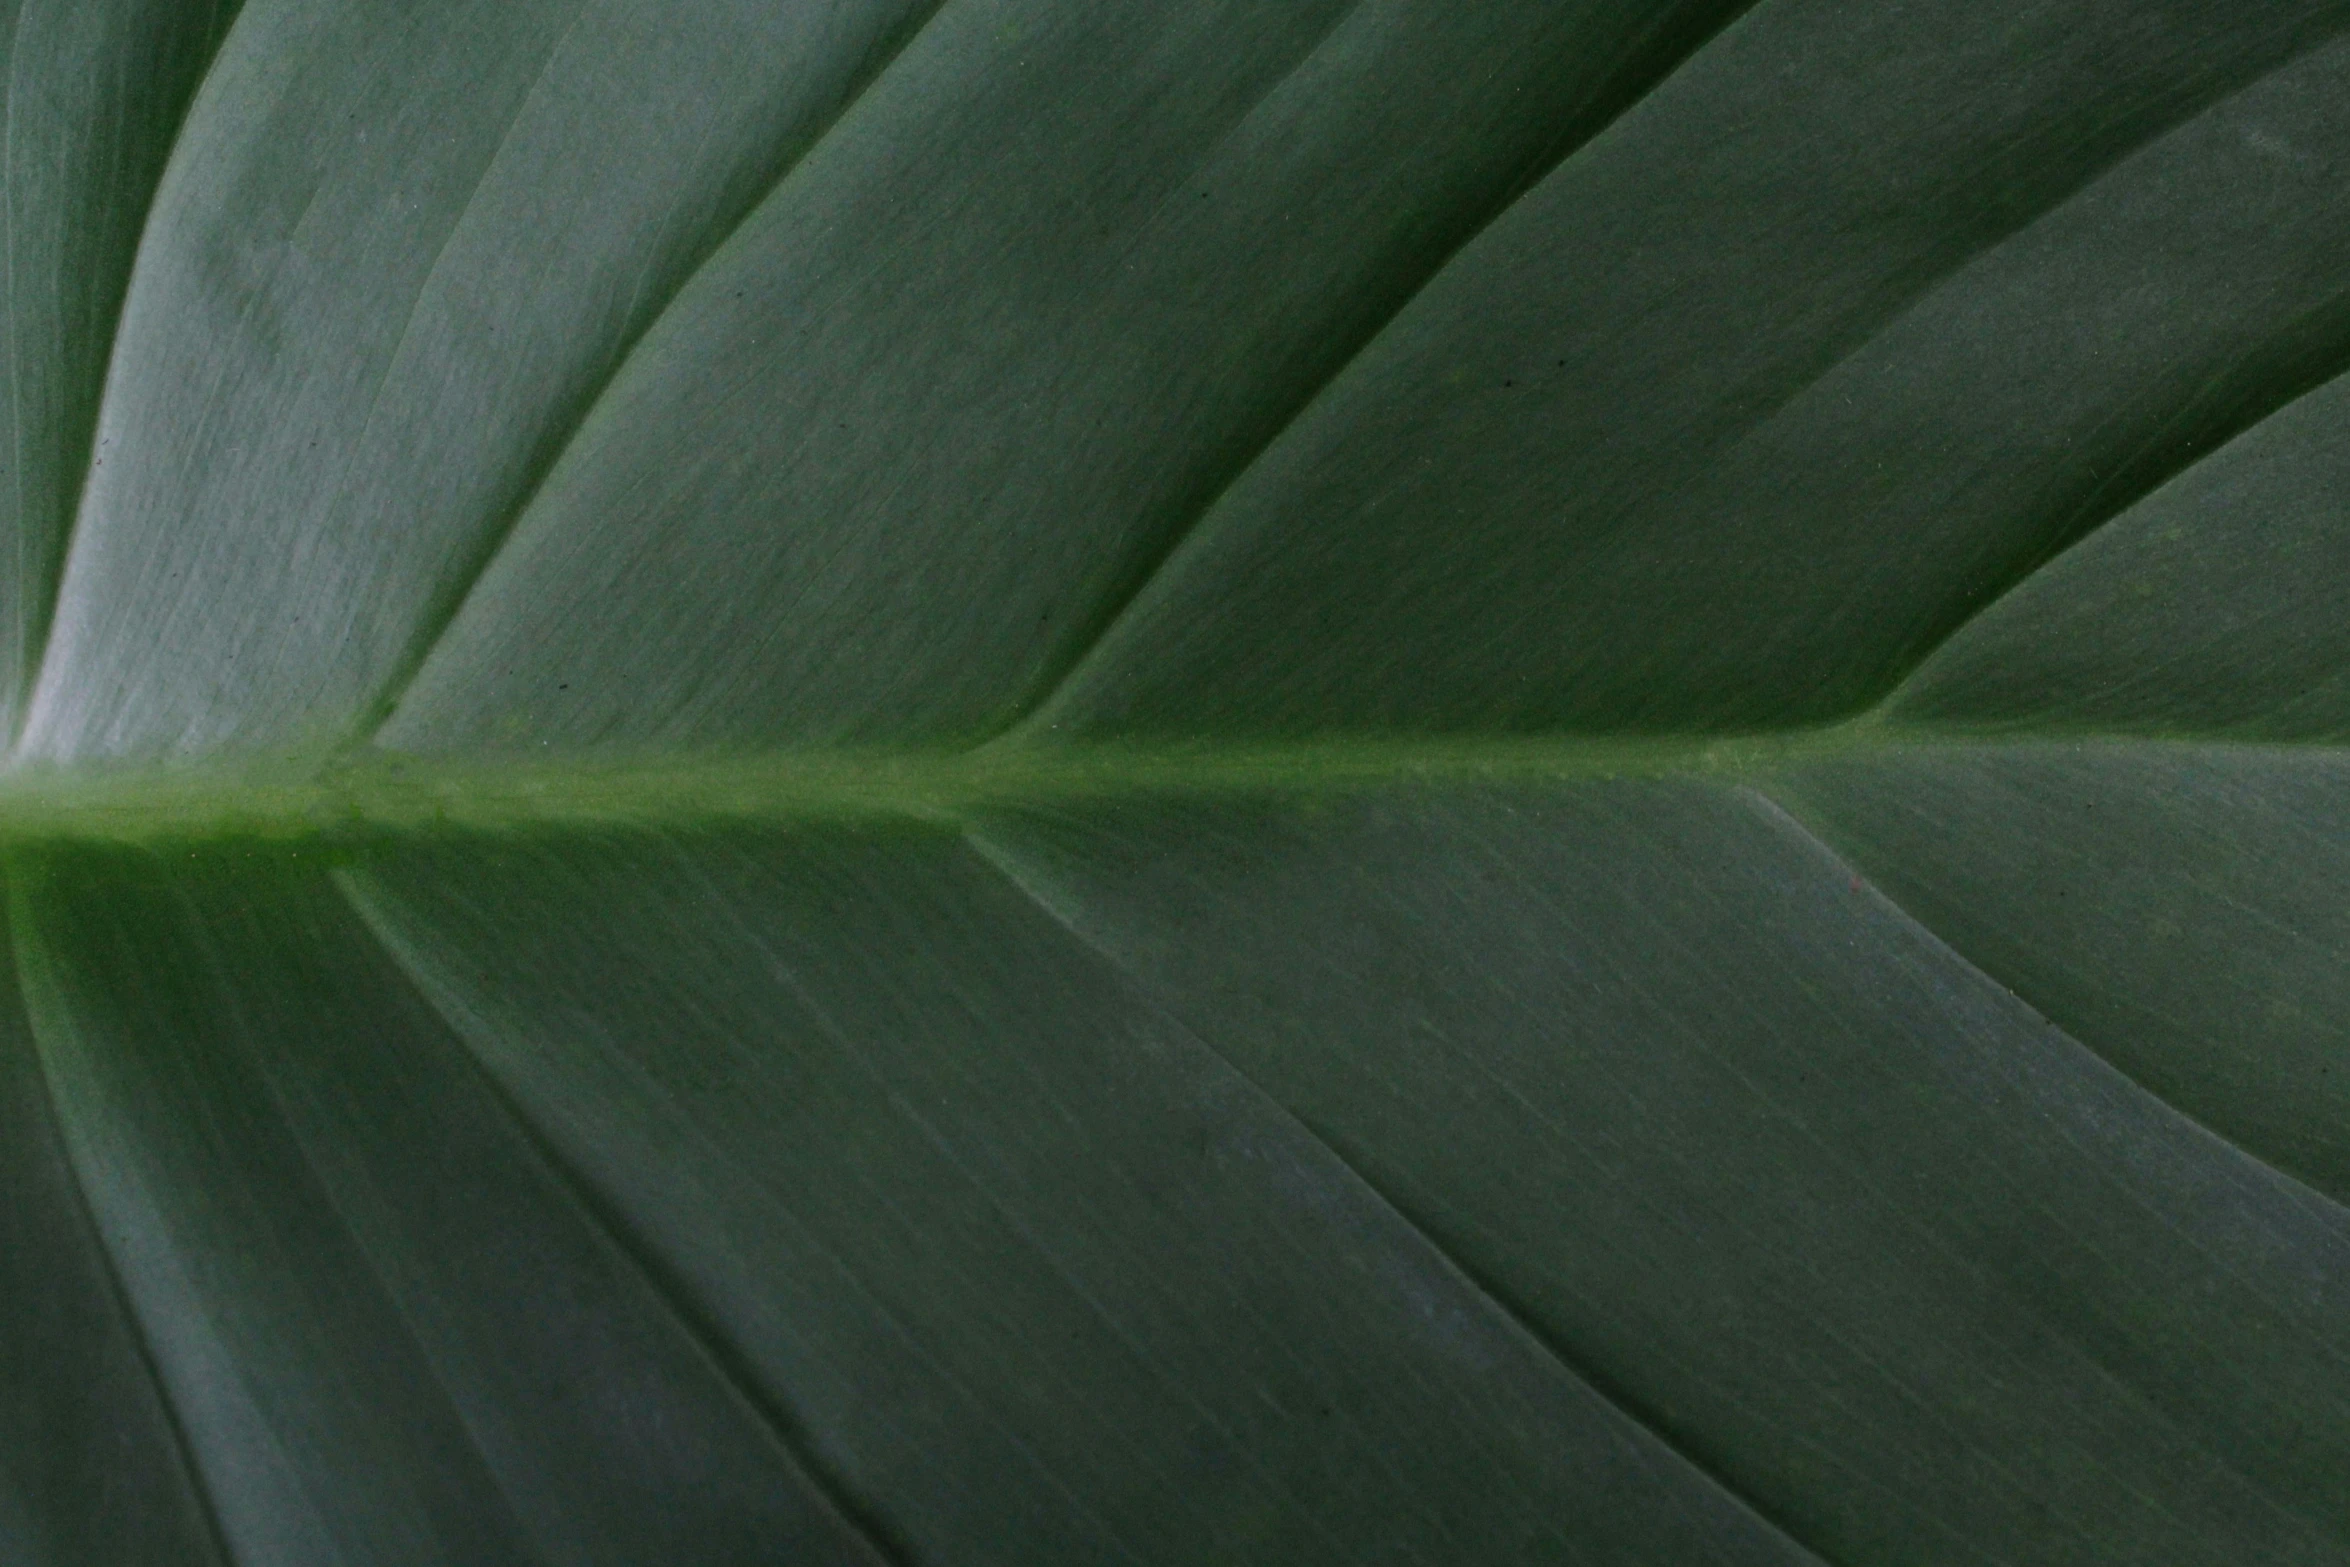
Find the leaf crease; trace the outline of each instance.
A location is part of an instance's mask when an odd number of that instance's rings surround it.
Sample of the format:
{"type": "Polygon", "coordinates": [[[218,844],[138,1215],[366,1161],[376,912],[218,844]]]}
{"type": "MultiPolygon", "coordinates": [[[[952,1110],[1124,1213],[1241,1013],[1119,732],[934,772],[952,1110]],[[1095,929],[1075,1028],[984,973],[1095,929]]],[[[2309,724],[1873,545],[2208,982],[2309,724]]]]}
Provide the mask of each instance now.
{"type": "Polygon", "coordinates": [[[34,961],[31,908],[20,865],[0,866],[0,879],[5,879],[9,953],[16,980],[16,996],[45,1103],[41,1106],[57,1135],[57,1145],[71,1182],[83,1227],[102,1266],[110,1299],[135,1346],[201,1521],[202,1530],[220,1563],[238,1562],[186,1419],[162,1372],[151,1332],[136,1306],[91,1197],[87,1176],[73,1150],[73,1140],[63,1134],[62,1113],[31,1003],[28,974],[34,961]]]}
{"type": "MultiPolygon", "coordinates": [[[[219,26],[220,0],[206,0],[216,34],[203,67],[183,101],[171,133],[171,144],[149,190],[131,265],[100,326],[106,365],[83,444],[83,463],[70,504],[66,507],[67,529],[54,548],[48,580],[38,589],[39,614],[18,632],[25,646],[40,650],[17,674],[17,689],[6,696],[11,710],[5,750],[12,753],[20,742],[47,656],[68,561],[81,527],[86,498],[98,455],[98,430],[102,428],[115,374],[123,311],[138,278],[140,260],[146,256],[158,198],[179,155],[186,127],[242,17],[241,0],[232,0],[228,7],[236,19],[224,27],[219,26]]],[[[0,200],[9,207],[8,309],[14,310],[13,185],[0,164],[0,200]]],[[[13,143],[14,87],[10,91],[8,139],[13,143]]],[[[11,397],[15,396],[16,371],[11,353],[11,397]]],[[[21,448],[15,466],[21,495],[21,448]]],[[[24,543],[21,534],[16,544],[20,567],[24,543]]],[[[23,595],[33,590],[20,579],[17,591],[23,595]]],[[[12,48],[10,70],[13,77],[16,50],[12,48]]]]}
{"type": "Polygon", "coordinates": [[[917,1557],[832,1467],[791,1412],[766,1394],[752,1370],[679,1279],[637,1240],[634,1229],[606,1202],[515,1099],[501,1078],[480,1059],[466,1032],[414,972],[400,944],[387,940],[363,900],[340,875],[332,877],[340,898],[377,949],[400,974],[413,994],[445,1025],[467,1069],[573,1207],[658,1301],[680,1334],[744,1409],[758,1422],[790,1469],[802,1476],[852,1534],[888,1567],[917,1567],[917,1557]]]}
{"type": "Polygon", "coordinates": [[[902,26],[896,38],[873,56],[836,111],[741,210],[686,259],[658,302],[613,350],[601,373],[582,389],[519,487],[516,499],[476,541],[468,559],[423,615],[406,651],[356,725],[352,742],[363,746],[388,722],[398,705],[507,545],[556,470],[641,346],[711,262],[813,155],[948,4],[950,0],[928,0],[927,7],[902,26]]]}
{"type": "Polygon", "coordinates": [[[1084,950],[1151,1004],[1164,1020],[1192,1041],[1275,1115],[1326,1155],[1409,1234],[1425,1245],[1494,1314],[1560,1370],[1767,1529],[1822,1567],[1837,1567],[1835,1562],[1770,1509],[1686,1448],[1622,1390],[1612,1387],[1458,1254],[1332,1140],[1264,1088],[1225,1053],[1175,1013],[1123,959],[1076,923],[1055,900],[1038,889],[1012,852],[988,837],[979,826],[965,821],[960,832],[970,848],[1084,950]]]}
{"type": "Polygon", "coordinates": [[[1203,486],[1191,510],[1103,605],[1096,607],[1084,635],[1046,671],[993,738],[1014,732],[1045,708],[1076,675],[1231,492],[1450,264],[1551,174],[1612,125],[1629,114],[1760,0],[1736,0],[1710,21],[1693,43],[1661,60],[1649,58],[1648,46],[1673,20],[1670,7],[1660,7],[1656,21],[1623,51],[1632,64],[1628,80],[1616,93],[1600,92],[1597,104],[1579,105],[1556,144],[1492,203],[1434,246],[1434,253],[1358,327],[1330,361],[1244,447],[1218,478],[1203,486]]]}
{"type": "Polygon", "coordinates": [[[2061,560],[2098,538],[2109,526],[2127,517],[2138,505],[2272,419],[2350,373],[2350,289],[2344,289],[2301,316],[2269,342],[2247,351],[2166,419],[2112,479],[2098,485],[2054,534],[2054,543],[2006,573],[1907,657],[1871,711],[1889,711],[1938,655],[2061,560]],[[2278,385],[2265,389],[2247,386],[2232,400],[2227,395],[2235,376],[2269,366],[2278,357],[2286,360],[2278,385]],[[2198,404],[2212,399],[2222,404],[2198,422],[2198,404]]]}

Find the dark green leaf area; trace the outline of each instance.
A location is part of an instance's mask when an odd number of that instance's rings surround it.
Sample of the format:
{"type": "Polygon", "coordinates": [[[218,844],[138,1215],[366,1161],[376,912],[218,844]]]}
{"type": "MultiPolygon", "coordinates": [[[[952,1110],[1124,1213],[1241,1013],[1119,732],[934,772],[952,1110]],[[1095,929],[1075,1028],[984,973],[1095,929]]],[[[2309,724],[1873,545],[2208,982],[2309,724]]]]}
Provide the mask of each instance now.
{"type": "Polygon", "coordinates": [[[1991,606],[1921,668],[1895,704],[1905,717],[2019,734],[2048,730],[2339,741],[2350,736],[2350,622],[2340,612],[2340,584],[2350,572],[2350,533],[2340,521],[2350,510],[2350,378],[2337,377],[2161,486],[1991,606]]]}
{"type": "Polygon", "coordinates": [[[2342,6],[2089,5],[1853,6],[1822,1],[1761,7],[1481,234],[1227,491],[1044,716],[1062,728],[1118,732],[1750,727],[1821,720],[1868,704],[2001,589],[2230,435],[2350,364],[2350,304],[2338,262],[2350,225],[2338,169],[2350,150],[2342,6]]]}
{"type": "Polygon", "coordinates": [[[0,393],[0,540],[5,538],[9,569],[0,581],[0,717],[12,733],[23,712],[26,688],[39,667],[67,542],[84,478],[107,457],[94,433],[116,323],[155,190],[197,85],[239,9],[238,0],[8,0],[0,6],[0,393]]]}
{"type": "Polygon", "coordinates": [[[593,1216],[452,1035],[325,879],[92,852],[43,861],[18,909],[27,992],[66,1137],[235,1560],[250,1562],[425,1563],[874,1561],[876,1557],[662,1294],[593,1216]]]}
{"type": "Polygon", "coordinates": [[[1861,767],[1829,766],[1805,773],[1787,796],[1889,893],[2035,1008],[2174,1105],[2339,1202],[2350,1203],[2350,916],[2340,892],[2350,879],[2350,760],[2330,749],[2019,745],[1954,748],[1861,767]]]}
{"type": "Polygon", "coordinates": [[[16,991],[14,953],[0,950],[10,997],[0,1015],[0,1558],[30,1563],[165,1562],[199,1566],[223,1561],[134,1322],[56,1126],[50,1090],[16,991]]]}
{"type": "Polygon", "coordinates": [[[2342,1560],[2350,1521],[2338,1474],[2350,1399],[2350,1214],[2220,1141],[2113,1071],[1890,904],[1776,806],[1735,787],[1630,783],[1362,803],[1307,813],[1195,803],[1142,812],[1003,817],[983,832],[1020,877],[1253,1081],[1296,1113],[1579,1368],[1830,1561],[2342,1560]]]}
{"type": "MultiPolygon", "coordinates": [[[[2350,1418],[2350,1214],[2152,1096],[1964,960],[1773,802],[1732,782],[1397,787],[1339,800],[1169,796],[988,809],[970,825],[438,834],[351,850],[337,872],[230,851],[54,851],[27,863],[17,917],[35,1033],[63,1137],[226,1537],[243,1560],[762,1559],[757,1540],[921,1560],[1625,1560],[1825,1561],[2004,1560],[2336,1561],[2345,1533],[2334,1436],[2350,1418]]],[[[1773,785],[1810,818],[1869,805],[1828,766],[1773,785]]]]}
{"type": "Polygon", "coordinates": [[[2350,1567],[2350,37],[2348,0],[0,0],[0,1567],[1151,1563],[1857,1567],[2350,1567]]]}
{"type": "Polygon", "coordinates": [[[633,840],[548,840],[488,856],[474,843],[411,851],[349,877],[358,905],[609,1212],[708,1314],[753,1383],[807,1426],[833,1472],[923,1560],[1802,1562],[1802,1549],[1599,1392],[1311,1131],[984,857],[947,830],[900,828],[633,840]]]}

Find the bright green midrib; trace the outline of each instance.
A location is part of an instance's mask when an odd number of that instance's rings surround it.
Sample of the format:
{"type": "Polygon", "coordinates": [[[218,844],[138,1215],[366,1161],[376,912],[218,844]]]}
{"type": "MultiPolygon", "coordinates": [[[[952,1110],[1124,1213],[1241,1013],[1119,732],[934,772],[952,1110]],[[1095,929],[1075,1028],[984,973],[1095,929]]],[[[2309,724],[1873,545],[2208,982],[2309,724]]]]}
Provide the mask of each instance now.
{"type": "Polygon", "coordinates": [[[1870,716],[1827,727],[1763,734],[1693,737],[1592,736],[1341,739],[1288,744],[1092,745],[993,745],[957,753],[785,752],[753,757],[658,758],[619,762],[444,761],[385,756],[322,767],[250,763],[101,770],[27,769],[0,777],[0,845],[70,840],[154,843],[222,838],[327,839],[358,831],[475,830],[898,818],[951,821],[980,808],[1201,793],[1276,795],[1359,793],[1384,787],[1676,776],[1758,780],[1808,764],[1954,746],[2229,745],[2211,738],[1966,731],[1898,725],[1870,716]]]}

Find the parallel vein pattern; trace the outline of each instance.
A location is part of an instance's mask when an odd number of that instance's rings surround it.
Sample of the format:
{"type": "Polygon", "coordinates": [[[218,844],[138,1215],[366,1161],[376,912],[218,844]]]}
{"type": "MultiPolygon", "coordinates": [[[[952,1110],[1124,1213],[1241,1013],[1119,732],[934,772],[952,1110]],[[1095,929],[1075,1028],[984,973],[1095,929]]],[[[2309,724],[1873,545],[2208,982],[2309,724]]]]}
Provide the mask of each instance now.
{"type": "MultiPolygon", "coordinates": [[[[1426,1226],[1413,1218],[1329,1137],[1291,1115],[1284,1106],[1279,1112],[1344,1168],[1347,1173],[1437,1253],[1491,1306],[1515,1325],[1565,1371],[1674,1454],[1787,1537],[1793,1558],[1818,1563],[1824,1559],[1792,1535],[1762,1506],[1675,1444],[1670,1433],[1662,1430],[1621,1392],[1596,1381],[1575,1355],[1500,1293],[1493,1283],[1474,1274],[1426,1226]]],[[[1033,884],[1018,861],[992,845],[982,834],[966,832],[966,842],[1082,944],[1122,973],[1128,972],[1116,953],[1104,947],[1044,889],[1033,884]]],[[[1200,1045],[1259,1094],[1264,1090],[1211,1043],[1200,1039],[1200,1045]]]]}
{"type": "Polygon", "coordinates": [[[11,562],[12,576],[0,595],[0,730],[12,746],[42,660],[67,546],[89,477],[105,456],[94,429],[133,266],[167,159],[238,6],[234,0],[16,0],[0,11],[5,57],[5,102],[0,105],[0,369],[6,383],[0,558],[11,562]]]}
{"type": "MultiPolygon", "coordinates": [[[[532,929],[450,901],[431,855],[369,870],[359,894],[428,981],[456,998],[493,1062],[727,1318],[762,1372],[804,1401],[862,1358],[834,1310],[806,1300],[784,1318],[774,1294],[802,1269],[716,1244],[718,1234],[790,1234],[737,1217],[780,1199],[815,1226],[956,1383],[1021,1440],[1028,1463],[966,1470],[971,1431],[930,1437],[921,1487],[875,1483],[890,1446],[872,1424],[905,1419],[928,1403],[911,1388],[816,1422],[848,1441],[845,1458],[920,1554],[956,1551],[937,1510],[967,1481],[999,1516],[987,1556],[1084,1554],[1066,1532],[1096,1518],[1141,1560],[1185,1560],[1213,1541],[1317,1559],[1512,1557],[1641,1560],[1667,1539],[1689,1560],[1791,1560],[1788,1546],[1575,1381],[1313,1142],[947,834],[882,830],[809,840],[611,844],[610,858],[564,856],[578,880],[532,929]],[[586,1034],[516,1033],[550,983],[592,1007],[586,1034]],[[675,1080],[671,995],[689,995],[713,1053],[675,1080]],[[874,939],[873,953],[922,954],[911,971],[813,939],[842,926],[874,939]],[[1043,1406],[1018,1390],[1042,1354],[1065,1391],[1043,1406]],[[592,1037],[640,1064],[578,1057],[592,1037]],[[509,932],[494,955],[477,943],[486,917],[509,932]],[[700,1196],[690,1208],[661,1193],[681,1180],[700,1196]],[[748,1135],[788,1114],[791,1138],[748,1135]],[[661,968],[635,957],[660,932],[661,968]],[[1028,1462],[1059,1483],[1029,1492],[1028,1462]],[[909,856],[934,874],[904,881],[909,856]]],[[[493,859],[499,887],[524,890],[548,860],[493,859]]]]}
{"type": "MultiPolygon", "coordinates": [[[[2225,1132],[2199,1118],[2193,1105],[2165,1099],[2166,1106],[2239,1155],[2272,1172],[2278,1181],[2305,1193],[2307,1201],[2322,1208],[2333,1222],[2350,1223],[2350,1204],[2309,1186],[2291,1171],[2279,1166],[2256,1149],[2233,1141],[2225,1132]]],[[[1802,821],[1794,812],[1788,812],[1788,820],[1819,842],[1824,853],[1837,852],[1820,829],[1802,821]]],[[[1919,917],[1914,910],[1902,908],[1904,916],[1917,921],[1922,929],[1933,930],[1930,922],[1919,917]]],[[[1972,967],[1980,967],[1969,955],[1953,947],[1953,954],[1972,967]]],[[[2158,1098],[2162,1095],[2149,1084],[2133,1079],[2134,1085],[2158,1098]]],[[[1899,908],[1901,904],[1878,885],[1871,888],[1899,908]]],[[[2078,1043],[2078,1035],[2065,1029],[2067,1043],[2078,1043]]],[[[1787,808],[1780,802],[1772,800],[1773,807],[1784,812],[1787,808]]],[[[2064,1030],[2062,1022],[2051,1022],[2054,1027],[2064,1030]]],[[[2028,1004],[2032,998],[2017,992],[2028,1004]]],[[[1945,939],[1935,932],[1937,941],[1945,939]]]]}
{"type": "Polygon", "coordinates": [[[2337,1559],[2346,1525],[2325,1476],[2343,1397],[2342,1218],[2218,1146],[2079,1052],[2052,1048],[2048,1026],[1872,903],[1802,837],[1701,786],[1626,784],[1389,796],[1336,810],[1174,798],[1158,809],[995,814],[989,832],[1042,866],[1190,1026],[1228,1043],[1248,1070],[1597,1368],[1828,1556],[2062,1561],[2097,1552],[2225,1561],[2254,1536],[2287,1558],[2337,1559]],[[2275,1325],[2252,1334],[2180,1296],[2105,1295],[2158,1254],[2275,1325]],[[2268,1403],[2270,1352],[2304,1367],[2297,1414],[2268,1403]]]}
{"type": "Polygon", "coordinates": [[[19,737],[0,785],[0,1555],[11,1567],[1135,1563],[2350,1566],[2350,311],[2350,0],[1293,0],[0,0],[0,713],[19,737]]]}
{"type": "Polygon", "coordinates": [[[1597,124],[1732,9],[1717,0],[1654,9],[1593,3],[1477,14],[1412,0],[1288,7],[1039,4],[1001,25],[950,6],[864,102],[853,126],[801,169],[641,349],[380,738],[401,751],[980,740],[1019,715],[1239,465],[1415,286],[1575,134],[1597,124]],[[950,435],[910,446],[892,434],[904,418],[950,435]],[[666,584],[706,583],[691,616],[666,584]]]}
{"type": "Polygon", "coordinates": [[[426,1012],[325,885],[259,889],[233,871],[166,876],[138,857],[59,861],[33,896],[33,1012],[76,1152],[180,1408],[238,1560],[249,1563],[750,1560],[779,1550],[796,1560],[876,1560],[768,1436],[679,1324],[543,1167],[426,1012]]]}
{"type": "Polygon", "coordinates": [[[1228,492],[1436,276],[1531,188],[1606,126],[1632,109],[1713,36],[1750,8],[1755,0],[1732,0],[1717,4],[1659,8],[1646,34],[1630,40],[1622,66],[1598,95],[1572,105],[1573,113],[1523,176],[1497,191],[1488,206],[1455,214],[1456,231],[1435,236],[1425,257],[1413,257],[1413,268],[1389,287],[1388,298],[1369,304],[1359,322],[1343,323],[1310,377],[1259,432],[1240,441],[1237,459],[1199,485],[1197,502],[1185,507],[1123,584],[1115,585],[1091,611],[1090,620],[1055,657],[1003,727],[1009,730],[1038,709],[1050,706],[1056,692],[1084,663],[1228,492]]]}
{"type": "Polygon", "coordinates": [[[1792,4],[1755,12],[1526,197],[1446,270],[1249,473],[1039,722],[1062,735],[1735,729],[1822,722],[1869,705],[1970,605],[2153,476],[2178,446],[2209,439],[2332,357],[2343,207],[2328,173],[2342,146],[2340,8],[2295,7],[2188,52],[2194,17],[2151,26],[2141,7],[2065,17],[2038,5],[1933,18],[1912,53],[1889,53],[1840,6],[1792,4]],[[1856,141],[1900,150],[1850,161],[1856,141]]]}
{"type": "MultiPolygon", "coordinates": [[[[433,603],[420,612],[415,634],[354,728],[354,738],[369,741],[392,712],[530,506],[637,346],[689,284],[754,214],[760,202],[744,201],[733,212],[718,214],[718,225],[693,253],[652,289],[639,288],[630,328],[592,379],[577,392],[570,408],[554,415],[540,451],[515,487],[515,499],[503,507],[503,514],[473,541],[470,560],[454,572],[433,603]]],[[[886,37],[848,88],[846,97],[821,128],[814,130],[765,185],[761,198],[771,196],[917,35],[946,0],[928,0],[898,23],[895,35],[886,37]]]]}
{"type": "MultiPolygon", "coordinates": [[[[555,1172],[580,1211],[590,1216],[610,1243],[654,1290],[671,1318],[727,1383],[730,1392],[756,1413],[794,1465],[807,1476],[875,1561],[893,1567],[910,1567],[913,1557],[892,1535],[869,1501],[850,1492],[828,1467],[819,1448],[786,1411],[765,1395],[753,1374],[679,1279],[670,1276],[619,1216],[606,1207],[500,1085],[484,1068],[481,1079],[550,1171],[555,1172]]],[[[365,909],[354,906],[352,913],[365,923],[365,909]]],[[[399,954],[387,946],[384,955],[396,963],[399,954]]]]}
{"type": "Polygon", "coordinates": [[[702,0],[689,13],[647,0],[463,0],[393,9],[356,0],[272,0],[241,15],[156,203],[98,436],[113,457],[93,475],[22,751],[29,760],[68,761],[238,749],[323,751],[348,742],[560,448],[575,416],[723,233],[830,123],[928,7],[926,0],[874,0],[828,8],[702,0]]]}
{"type": "Polygon", "coordinates": [[[18,942],[25,927],[21,887],[11,878],[9,912],[6,1044],[0,1051],[0,1323],[0,1541],[15,1558],[36,1564],[162,1560],[224,1565],[230,1558],[187,1448],[185,1428],[161,1390],[143,1333],[56,1123],[52,1094],[27,1019],[18,942]]]}

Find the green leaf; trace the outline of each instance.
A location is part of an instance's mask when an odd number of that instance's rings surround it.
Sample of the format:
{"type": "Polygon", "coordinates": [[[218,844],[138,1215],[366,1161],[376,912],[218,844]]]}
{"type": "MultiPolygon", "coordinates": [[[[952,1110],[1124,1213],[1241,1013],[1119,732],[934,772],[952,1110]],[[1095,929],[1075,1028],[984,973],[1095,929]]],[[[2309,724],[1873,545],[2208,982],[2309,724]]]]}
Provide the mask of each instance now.
{"type": "Polygon", "coordinates": [[[0,1559],[33,1563],[1754,1563],[2350,1563],[2350,549],[2350,0],[1586,0],[1472,8],[1426,0],[172,0],[0,0],[1,701],[15,738],[0,784],[0,1559]]]}

